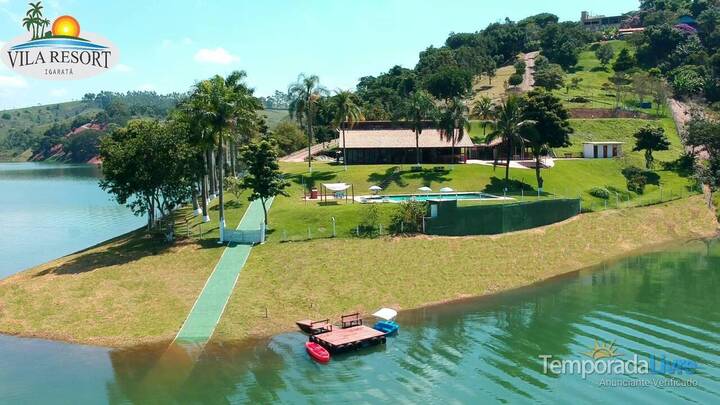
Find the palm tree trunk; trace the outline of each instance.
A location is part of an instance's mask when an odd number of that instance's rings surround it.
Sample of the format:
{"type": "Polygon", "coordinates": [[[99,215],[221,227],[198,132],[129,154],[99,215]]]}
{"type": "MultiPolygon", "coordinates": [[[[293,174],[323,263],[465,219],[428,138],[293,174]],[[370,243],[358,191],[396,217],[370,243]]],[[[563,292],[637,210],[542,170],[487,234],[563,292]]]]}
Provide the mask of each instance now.
{"type": "Polygon", "coordinates": [[[416,154],[417,166],[420,166],[420,157],[419,138],[419,134],[416,130],[415,134],[416,136],[416,154]]]}
{"type": "Polygon", "coordinates": [[[540,153],[535,153],[540,151],[532,151],[535,155],[536,161],[536,176],[538,187],[538,192],[542,192],[543,186],[543,180],[541,176],[540,157],[540,153]]]}
{"type": "Polygon", "coordinates": [[[223,190],[224,166],[223,152],[224,146],[221,139],[218,146],[218,152],[220,164],[219,165],[219,217],[220,239],[220,243],[224,243],[224,229],[225,225],[224,212],[224,194],[223,190]]]}
{"type": "Polygon", "coordinates": [[[345,131],[344,124],[342,128],[343,144],[343,156],[344,170],[347,171],[347,157],[345,139],[345,131]]]}
{"type": "Polygon", "coordinates": [[[207,173],[206,175],[202,176],[202,179],[201,188],[202,186],[201,195],[202,200],[201,203],[203,219],[203,222],[209,222],[210,220],[208,209],[208,203],[209,195],[208,191],[209,181],[207,173]]]}
{"type": "Polygon", "coordinates": [[[506,163],[505,182],[505,186],[506,190],[508,188],[509,176],[509,171],[510,163],[512,156],[512,140],[509,140],[508,143],[507,153],[506,155],[507,159],[506,163]]]}
{"type": "Polygon", "coordinates": [[[210,148],[206,152],[207,177],[208,179],[208,198],[210,198],[210,195],[214,195],[215,191],[215,176],[214,153],[210,148]]]}
{"type": "Polygon", "coordinates": [[[311,174],[312,170],[312,155],[311,151],[313,142],[313,130],[312,121],[310,117],[309,116],[307,120],[308,122],[308,163],[309,171],[311,174]]]}
{"type": "Polygon", "coordinates": [[[230,153],[231,169],[232,175],[233,177],[237,177],[236,163],[237,147],[237,146],[234,140],[230,140],[230,153]]]}
{"type": "Polygon", "coordinates": [[[456,160],[455,157],[455,129],[453,129],[452,138],[451,155],[452,153],[451,160],[451,164],[454,164],[456,160]]]}

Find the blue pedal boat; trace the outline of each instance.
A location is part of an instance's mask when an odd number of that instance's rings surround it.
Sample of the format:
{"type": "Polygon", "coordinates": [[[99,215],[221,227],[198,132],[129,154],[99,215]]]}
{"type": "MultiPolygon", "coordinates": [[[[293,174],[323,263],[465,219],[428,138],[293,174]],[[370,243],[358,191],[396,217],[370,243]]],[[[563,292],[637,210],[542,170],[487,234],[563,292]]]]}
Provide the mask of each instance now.
{"type": "Polygon", "coordinates": [[[374,329],[384,333],[387,335],[392,335],[397,333],[399,329],[399,324],[393,320],[397,315],[397,311],[389,308],[383,308],[372,314],[377,318],[382,319],[373,326],[374,329]]]}
{"type": "Polygon", "coordinates": [[[392,335],[396,333],[399,329],[399,325],[394,321],[382,320],[374,324],[373,328],[386,334],[387,335],[392,335]]]}

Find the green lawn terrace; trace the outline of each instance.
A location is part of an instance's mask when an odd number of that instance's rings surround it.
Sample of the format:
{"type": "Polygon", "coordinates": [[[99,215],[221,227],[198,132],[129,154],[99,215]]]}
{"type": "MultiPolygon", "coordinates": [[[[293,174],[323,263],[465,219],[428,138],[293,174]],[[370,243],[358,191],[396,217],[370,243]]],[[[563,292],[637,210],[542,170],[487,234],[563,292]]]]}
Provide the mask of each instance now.
{"type": "MultiPolygon", "coordinates": [[[[508,191],[504,192],[504,168],[472,164],[440,165],[423,165],[423,172],[411,171],[411,165],[350,165],[346,172],[342,165],[314,162],[311,174],[306,163],[281,163],[281,168],[291,184],[288,197],[280,196],[276,198],[271,209],[268,242],[272,243],[333,237],[333,217],[336,237],[354,237],[357,226],[361,224],[371,204],[347,201],[308,201],[303,197],[311,187],[319,187],[323,183],[346,183],[354,185],[355,195],[371,194],[369,187],[377,185],[383,188],[382,194],[422,194],[416,190],[426,185],[436,192],[443,187],[450,187],[459,192],[478,191],[501,196],[506,195],[518,201],[528,201],[551,198],[581,198],[584,212],[646,205],[686,196],[698,192],[694,181],[671,170],[657,169],[658,179],[657,184],[648,184],[643,195],[627,191],[626,181],[620,170],[630,162],[641,164],[643,156],[639,153],[629,153],[628,157],[619,159],[558,160],[553,168],[541,171],[545,182],[543,191],[538,198],[534,170],[511,168],[508,191]],[[605,200],[591,196],[588,192],[595,187],[604,187],[618,193],[609,200],[605,200]]],[[[380,223],[386,230],[397,204],[376,204],[380,223]]],[[[497,201],[459,201],[460,205],[502,203],[497,201]]]]}
{"type": "MultiPolygon", "coordinates": [[[[627,48],[630,52],[635,53],[632,44],[621,40],[607,41],[613,48],[615,52],[614,58],[604,69],[595,55],[595,48],[603,43],[590,44],[579,56],[577,65],[568,72],[564,82],[569,83],[575,78],[582,79],[577,88],[563,88],[552,91],[563,100],[566,108],[571,109],[589,108],[598,109],[614,109],[616,104],[616,98],[614,90],[608,91],[602,88],[614,74],[612,65],[617,56],[623,48],[627,48]],[[588,102],[579,102],[569,101],[577,97],[583,97],[589,100],[588,102]]],[[[621,107],[627,109],[655,116],[656,112],[655,105],[648,109],[640,107],[638,98],[629,90],[628,92],[623,93],[621,107]]],[[[661,117],[668,116],[667,108],[663,105],[660,112],[661,117]]],[[[651,96],[647,96],[645,101],[651,101],[651,96]]]]}

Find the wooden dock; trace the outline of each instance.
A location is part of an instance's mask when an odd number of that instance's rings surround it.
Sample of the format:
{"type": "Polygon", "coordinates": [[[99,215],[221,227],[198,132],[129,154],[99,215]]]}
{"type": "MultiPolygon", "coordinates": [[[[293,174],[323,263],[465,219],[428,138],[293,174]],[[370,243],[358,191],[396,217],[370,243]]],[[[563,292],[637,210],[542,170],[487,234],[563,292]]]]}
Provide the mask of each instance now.
{"type": "Polygon", "coordinates": [[[385,333],[363,325],[359,325],[341,329],[333,330],[328,332],[310,336],[310,341],[315,342],[332,352],[339,352],[382,343],[385,343],[385,333]]]}

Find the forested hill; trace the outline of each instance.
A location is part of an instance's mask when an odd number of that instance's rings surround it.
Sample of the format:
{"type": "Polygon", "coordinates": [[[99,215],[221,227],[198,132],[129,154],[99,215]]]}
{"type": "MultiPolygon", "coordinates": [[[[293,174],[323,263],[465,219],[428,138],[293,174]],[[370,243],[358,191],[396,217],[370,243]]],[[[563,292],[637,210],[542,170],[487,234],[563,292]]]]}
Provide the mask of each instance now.
{"type": "MultiPolygon", "coordinates": [[[[105,92],[86,94],[82,100],[0,111],[0,161],[24,161],[32,159],[43,160],[51,158],[61,160],[83,162],[96,156],[100,136],[115,126],[123,126],[132,118],[164,118],[185,95],[178,93],[163,95],[146,91],[133,91],[125,93],[105,92]],[[84,131],[88,126],[92,130],[84,131]],[[90,122],[96,125],[89,126],[90,122]]],[[[268,125],[272,127],[287,116],[287,111],[269,110],[263,113],[266,117],[268,125]]]]}

